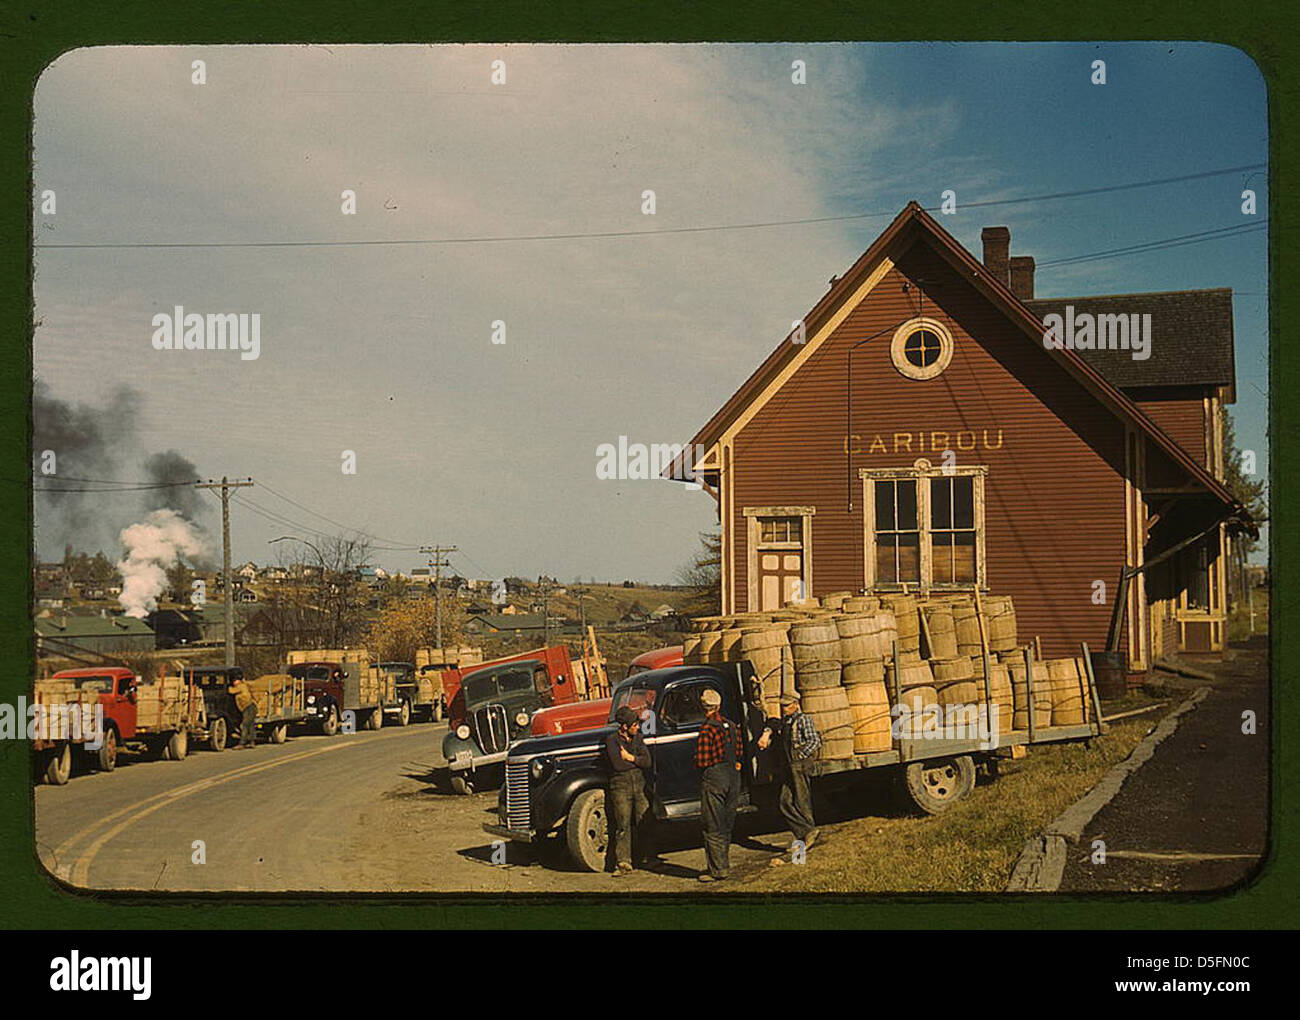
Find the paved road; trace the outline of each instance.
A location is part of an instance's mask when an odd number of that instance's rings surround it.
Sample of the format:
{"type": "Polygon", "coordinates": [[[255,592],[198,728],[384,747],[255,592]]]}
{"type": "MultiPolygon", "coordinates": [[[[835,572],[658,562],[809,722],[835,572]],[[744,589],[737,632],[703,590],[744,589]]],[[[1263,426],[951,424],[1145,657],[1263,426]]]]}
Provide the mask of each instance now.
{"type": "Polygon", "coordinates": [[[182,762],[136,761],[122,764],[114,773],[77,776],[66,786],[36,788],[37,847],[44,864],[56,876],[77,886],[98,889],[193,890],[343,890],[355,888],[356,866],[346,853],[380,809],[383,797],[407,771],[426,773],[442,760],[438,750],[446,725],[422,725],[332,737],[302,735],[281,746],[261,745],[251,751],[194,752],[182,762]],[[206,863],[195,863],[195,841],[202,841],[206,863]]]}
{"type": "MultiPolygon", "coordinates": [[[[1202,666],[1218,676],[1205,700],[1183,718],[1177,730],[1158,746],[1152,758],[1125,782],[1117,796],[1095,817],[1069,855],[1061,891],[1122,890],[1166,892],[1224,890],[1244,880],[1258,867],[1267,846],[1269,765],[1269,700],[1267,646],[1263,638],[1233,649],[1229,660],[1202,666]],[[1093,840],[1104,840],[1107,859],[1103,865],[1092,862],[1093,840]],[[1243,715],[1247,710],[1256,713],[1256,734],[1242,733],[1243,715]]],[[[1205,685],[1199,681],[1187,681],[1188,690],[1205,685]]]]}

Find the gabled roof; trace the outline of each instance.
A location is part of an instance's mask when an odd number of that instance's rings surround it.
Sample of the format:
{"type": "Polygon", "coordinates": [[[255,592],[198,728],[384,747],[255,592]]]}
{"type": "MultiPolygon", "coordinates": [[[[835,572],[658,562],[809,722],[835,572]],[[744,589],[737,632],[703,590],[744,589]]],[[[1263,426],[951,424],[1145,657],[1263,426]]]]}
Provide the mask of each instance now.
{"type": "Polygon", "coordinates": [[[142,619],[118,615],[103,617],[99,616],[55,615],[48,617],[43,617],[35,619],[35,629],[38,635],[53,638],[86,638],[93,637],[114,638],[153,635],[153,629],[142,619]]]}
{"type": "MultiPolygon", "coordinates": [[[[916,202],[912,200],[804,317],[806,335],[811,339],[836,313],[842,304],[867,280],[885,258],[897,259],[918,240],[930,244],[950,265],[1023,331],[1026,341],[1058,360],[1071,376],[1101,401],[1113,414],[1142,433],[1187,472],[1190,477],[1229,508],[1229,514],[1253,529],[1253,522],[1243,505],[1214,477],[1077,351],[1064,348],[1048,350],[1043,347],[1044,326],[1040,318],[999,281],[916,202]]],[[[691,447],[711,448],[746,409],[798,356],[809,354],[809,346],[792,343],[787,337],[692,439],[691,447]]],[[[665,476],[681,477],[682,466],[679,461],[664,471],[665,476]]]]}
{"type": "Polygon", "coordinates": [[[1222,386],[1235,388],[1234,344],[1231,288],[1036,299],[1024,303],[1039,319],[1053,313],[1065,317],[1067,305],[1076,314],[1151,314],[1151,355],[1145,360],[1134,360],[1127,350],[1092,350],[1079,352],[1109,383],[1120,389],[1179,386],[1222,386]]]}

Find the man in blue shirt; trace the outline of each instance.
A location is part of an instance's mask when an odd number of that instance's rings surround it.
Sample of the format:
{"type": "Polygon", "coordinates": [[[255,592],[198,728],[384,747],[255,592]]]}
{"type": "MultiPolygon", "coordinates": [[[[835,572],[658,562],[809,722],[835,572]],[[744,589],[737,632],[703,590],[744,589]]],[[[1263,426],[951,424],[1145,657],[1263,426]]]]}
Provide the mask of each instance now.
{"type": "Polygon", "coordinates": [[[785,768],[780,798],[780,809],[796,840],[808,849],[819,835],[813,813],[810,786],[811,767],[821,746],[821,737],[812,718],[802,712],[800,695],[795,691],[781,696],[781,720],[770,720],[758,740],[758,747],[763,750],[770,746],[775,726],[785,768]]]}

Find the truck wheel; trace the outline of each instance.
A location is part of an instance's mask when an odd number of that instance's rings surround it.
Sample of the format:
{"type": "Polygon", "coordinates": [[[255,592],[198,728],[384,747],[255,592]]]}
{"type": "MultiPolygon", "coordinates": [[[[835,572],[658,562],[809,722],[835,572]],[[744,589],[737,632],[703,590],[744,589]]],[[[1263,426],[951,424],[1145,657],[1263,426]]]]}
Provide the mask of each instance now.
{"type": "Polygon", "coordinates": [[[97,766],[101,771],[110,772],[114,770],[117,763],[118,748],[116,731],[111,727],[107,727],[103,734],[103,742],[97,753],[97,766]]]}
{"type": "Polygon", "coordinates": [[[47,753],[47,760],[44,773],[45,780],[50,785],[64,785],[69,781],[72,765],[72,756],[70,743],[62,742],[52,751],[47,753]]]}
{"type": "Polygon", "coordinates": [[[904,789],[909,801],[923,812],[932,815],[941,813],[970,794],[975,784],[975,766],[970,756],[964,755],[949,759],[910,763],[904,771],[904,789]]]}
{"type": "Polygon", "coordinates": [[[403,701],[399,710],[396,724],[400,727],[404,727],[409,724],[411,717],[411,710],[409,702],[403,701]]]}
{"type": "Polygon", "coordinates": [[[166,746],[166,752],[169,759],[176,761],[182,760],[187,756],[188,748],[188,733],[183,730],[178,730],[171,735],[166,746]]]}
{"type": "Polygon", "coordinates": [[[441,722],[443,717],[443,711],[441,701],[440,699],[435,701],[431,711],[431,719],[434,723],[441,722]]]}
{"type": "Polygon", "coordinates": [[[218,717],[212,721],[209,731],[207,742],[208,749],[215,752],[223,751],[227,745],[227,727],[225,718],[218,717]]]}
{"type": "Polygon", "coordinates": [[[566,842],[570,858],[574,864],[588,871],[599,872],[604,870],[609,841],[604,790],[588,790],[579,795],[571,805],[565,827],[566,842]]]}
{"type": "Polygon", "coordinates": [[[450,779],[450,785],[453,792],[462,796],[467,796],[472,795],[475,791],[474,779],[470,776],[465,774],[453,774],[450,779]]]}
{"type": "Polygon", "coordinates": [[[273,744],[285,744],[288,734],[288,726],[284,722],[271,727],[269,734],[269,742],[273,744]]]}
{"type": "Polygon", "coordinates": [[[373,709],[367,721],[367,725],[370,730],[376,731],[382,728],[383,724],[383,712],[382,705],[373,709]]]}
{"type": "Polygon", "coordinates": [[[328,711],[327,715],[321,726],[321,733],[327,736],[333,736],[339,731],[339,720],[337,712],[335,708],[331,706],[328,711]]]}

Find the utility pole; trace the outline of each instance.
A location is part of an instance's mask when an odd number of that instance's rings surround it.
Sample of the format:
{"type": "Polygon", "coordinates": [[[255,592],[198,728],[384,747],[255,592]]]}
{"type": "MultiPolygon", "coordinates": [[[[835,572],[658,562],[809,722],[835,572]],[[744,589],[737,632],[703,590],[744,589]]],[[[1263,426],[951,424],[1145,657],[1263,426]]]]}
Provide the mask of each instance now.
{"type": "Polygon", "coordinates": [[[235,664],[234,645],[233,590],[231,567],[231,556],[229,510],[229,490],[233,488],[250,487],[255,484],[251,479],[231,481],[224,475],[220,482],[194,483],[197,489],[220,489],[222,505],[223,574],[225,616],[224,627],[225,649],[225,665],[232,668],[235,664]]]}
{"type": "Polygon", "coordinates": [[[549,579],[544,575],[538,577],[538,582],[542,597],[542,610],[544,629],[544,646],[549,648],[549,595],[552,587],[549,579]]]}
{"type": "Polygon", "coordinates": [[[436,641],[440,651],[443,647],[442,634],[441,588],[441,573],[443,568],[450,565],[445,558],[445,554],[456,552],[458,548],[454,546],[446,547],[438,545],[421,547],[420,552],[429,555],[429,567],[435,571],[434,589],[435,600],[436,641]]]}

